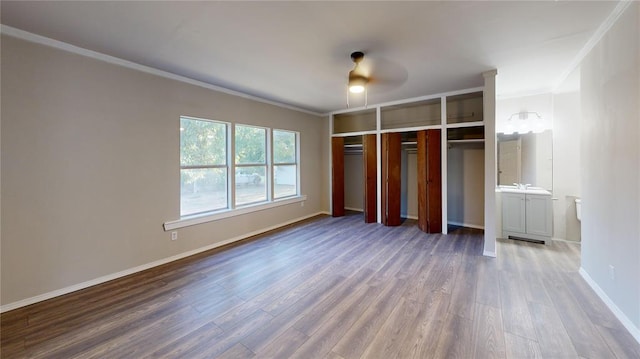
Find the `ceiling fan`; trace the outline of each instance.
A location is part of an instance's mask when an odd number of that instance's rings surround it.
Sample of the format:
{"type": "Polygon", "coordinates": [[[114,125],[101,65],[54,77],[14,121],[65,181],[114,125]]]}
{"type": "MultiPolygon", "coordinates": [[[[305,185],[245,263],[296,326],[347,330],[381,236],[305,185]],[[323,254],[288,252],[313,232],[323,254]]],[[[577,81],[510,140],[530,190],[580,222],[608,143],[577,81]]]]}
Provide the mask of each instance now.
{"type": "Polygon", "coordinates": [[[359,65],[364,58],[364,53],[360,51],[352,52],[350,56],[355,65],[354,68],[349,73],[348,82],[349,92],[354,93],[361,93],[365,91],[366,87],[365,87],[369,79],[363,72],[359,65]]]}
{"type": "Polygon", "coordinates": [[[349,71],[348,78],[347,107],[349,107],[349,98],[350,94],[355,94],[364,93],[364,105],[366,108],[369,88],[375,89],[378,93],[398,87],[407,81],[407,72],[405,68],[398,64],[379,57],[369,58],[364,62],[365,55],[363,51],[356,51],[351,53],[350,57],[354,64],[353,70],[349,71]]]}

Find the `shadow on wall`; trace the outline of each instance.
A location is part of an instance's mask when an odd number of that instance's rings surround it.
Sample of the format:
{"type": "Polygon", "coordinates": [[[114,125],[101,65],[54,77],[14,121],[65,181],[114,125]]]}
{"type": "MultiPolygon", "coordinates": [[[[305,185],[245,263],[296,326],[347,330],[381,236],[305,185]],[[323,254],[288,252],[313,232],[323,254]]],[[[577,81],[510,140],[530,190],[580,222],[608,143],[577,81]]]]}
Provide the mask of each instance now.
{"type": "Polygon", "coordinates": [[[581,223],[577,220],[576,204],[575,200],[580,197],[572,196],[565,196],[565,202],[564,211],[565,217],[566,235],[566,239],[572,241],[581,241],[581,223]]]}
{"type": "Polygon", "coordinates": [[[463,151],[450,147],[448,152],[447,163],[447,172],[448,170],[447,183],[448,189],[447,193],[448,199],[447,214],[449,222],[464,223],[464,202],[465,198],[464,173],[464,164],[463,151]]]}

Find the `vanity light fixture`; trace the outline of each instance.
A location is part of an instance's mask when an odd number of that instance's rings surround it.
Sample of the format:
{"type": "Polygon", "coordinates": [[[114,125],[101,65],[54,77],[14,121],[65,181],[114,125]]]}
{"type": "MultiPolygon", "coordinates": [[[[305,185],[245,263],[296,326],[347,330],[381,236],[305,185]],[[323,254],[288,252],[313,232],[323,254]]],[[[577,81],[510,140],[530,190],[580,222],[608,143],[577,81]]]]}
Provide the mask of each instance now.
{"type": "Polygon", "coordinates": [[[539,113],[535,112],[522,111],[517,113],[512,114],[508,119],[505,126],[504,131],[499,131],[499,133],[512,134],[521,133],[521,134],[530,132],[537,133],[542,133],[545,129],[544,121],[542,117],[539,113]]]}

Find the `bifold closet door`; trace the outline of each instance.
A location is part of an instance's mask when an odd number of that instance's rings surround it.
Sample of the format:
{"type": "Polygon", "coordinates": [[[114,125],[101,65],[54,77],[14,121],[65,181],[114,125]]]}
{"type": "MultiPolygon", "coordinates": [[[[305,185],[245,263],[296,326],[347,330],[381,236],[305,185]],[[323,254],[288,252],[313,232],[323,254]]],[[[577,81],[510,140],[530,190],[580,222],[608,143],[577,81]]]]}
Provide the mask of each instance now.
{"type": "Polygon", "coordinates": [[[439,129],[417,131],[417,135],[418,195],[418,225],[421,230],[427,233],[442,233],[442,187],[441,164],[441,133],[439,129]]]}
{"type": "Polygon", "coordinates": [[[332,216],[337,217],[344,216],[345,212],[344,205],[345,201],[344,196],[344,137],[333,137],[332,140],[332,216]]]}
{"type": "Polygon", "coordinates": [[[381,139],[381,144],[382,166],[381,170],[382,174],[382,223],[387,226],[397,226],[401,224],[401,217],[400,213],[401,205],[401,133],[383,133],[381,139]]]}
{"type": "Polygon", "coordinates": [[[375,223],[377,220],[377,172],[376,135],[372,134],[367,135],[363,135],[363,162],[364,194],[364,217],[365,223],[375,223]]]}

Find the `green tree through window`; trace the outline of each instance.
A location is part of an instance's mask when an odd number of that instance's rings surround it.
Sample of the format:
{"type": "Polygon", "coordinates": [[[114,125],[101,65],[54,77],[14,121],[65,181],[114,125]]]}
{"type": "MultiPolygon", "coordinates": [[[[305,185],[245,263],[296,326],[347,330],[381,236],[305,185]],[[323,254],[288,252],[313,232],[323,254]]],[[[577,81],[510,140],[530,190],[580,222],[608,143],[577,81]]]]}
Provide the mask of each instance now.
{"type": "Polygon", "coordinates": [[[227,208],[227,175],[228,171],[227,164],[227,124],[218,122],[181,117],[180,122],[180,154],[181,176],[181,216],[225,208],[227,208]]]}
{"type": "Polygon", "coordinates": [[[296,195],[298,193],[297,188],[298,177],[297,170],[297,135],[295,132],[280,130],[273,130],[273,159],[274,165],[273,167],[274,199],[296,195]]]}
{"type": "Polygon", "coordinates": [[[235,164],[266,164],[266,130],[263,128],[253,127],[241,125],[235,125],[235,164]]]}
{"type": "Polygon", "coordinates": [[[263,128],[243,125],[235,125],[235,204],[239,206],[268,200],[267,185],[267,155],[267,129],[263,128]]]}
{"type": "Polygon", "coordinates": [[[180,124],[180,215],[184,216],[227,209],[298,195],[298,165],[298,132],[238,124],[233,125],[233,135],[234,145],[230,147],[231,124],[223,122],[181,116],[180,124]]]}

